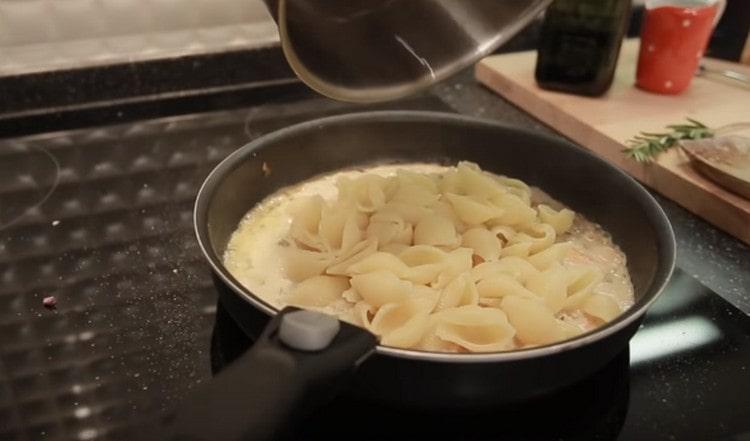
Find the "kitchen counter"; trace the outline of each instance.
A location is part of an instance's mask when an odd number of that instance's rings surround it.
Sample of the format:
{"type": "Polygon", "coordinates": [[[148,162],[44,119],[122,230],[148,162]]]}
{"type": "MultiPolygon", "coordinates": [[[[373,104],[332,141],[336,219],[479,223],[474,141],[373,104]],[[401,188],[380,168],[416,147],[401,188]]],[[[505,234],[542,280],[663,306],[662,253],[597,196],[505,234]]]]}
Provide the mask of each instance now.
{"type": "MultiPolygon", "coordinates": [[[[211,333],[215,332],[216,298],[208,268],[197,246],[192,227],[192,205],[201,181],[222,158],[257,136],[300,121],[364,108],[319,98],[288,78],[270,79],[289,73],[278,65],[279,55],[268,49],[254,74],[259,87],[223,84],[232,78],[213,78],[206,64],[184,60],[170,72],[176,75],[189,68],[214,80],[213,88],[205,93],[192,83],[190,91],[146,90],[140,98],[123,97],[118,94],[134,91],[125,86],[111,90],[107,98],[115,100],[46,111],[33,102],[18,101],[15,108],[0,108],[0,277],[0,440],[146,439],[145,424],[180,401],[193,388],[210,378],[211,333]],[[42,298],[55,295],[57,309],[44,309],[42,298]]],[[[750,315],[750,248],[714,228],[669,201],[659,198],[673,223],[678,241],[678,265],[750,315]]],[[[455,111],[550,133],[550,129],[483,87],[467,71],[421,96],[397,103],[365,107],[369,109],[410,108],[455,111]]],[[[76,93],[76,99],[90,97],[109,87],[91,77],[91,90],[56,88],[72,77],[52,78],[43,90],[76,93]]],[[[244,54],[212,57],[216,70],[237,72],[251,60],[244,54]]],[[[132,70],[138,74],[118,73],[132,85],[147,83],[147,71],[132,70]]],[[[702,295],[709,312],[729,308],[713,295],[702,295]]],[[[674,371],[658,371],[656,380],[684,375],[677,363],[674,371]]],[[[0,91],[32,83],[17,83],[0,84],[0,91]]],[[[68,106],[67,96],[61,96],[54,106],[68,106]]],[[[170,78],[163,78],[165,86],[178,87],[170,78]]],[[[197,84],[201,75],[188,76],[197,84]]]]}

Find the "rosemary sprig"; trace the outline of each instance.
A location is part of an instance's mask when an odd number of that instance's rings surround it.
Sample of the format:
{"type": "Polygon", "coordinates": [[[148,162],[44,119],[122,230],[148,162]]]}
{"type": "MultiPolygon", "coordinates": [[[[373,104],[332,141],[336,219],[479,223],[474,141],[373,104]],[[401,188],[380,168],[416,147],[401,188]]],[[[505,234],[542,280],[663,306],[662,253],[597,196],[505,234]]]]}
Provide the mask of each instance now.
{"type": "Polygon", "coordinates": [[[652,162],[658,154],[671,148],[680,140],[709,138],[714,136],[715,131],[704,124],[691,118],[687,118],[689,124],[676,124],[666,126],[669,131],[662,133],[642,132],[626,142],[628,145],[623,151],[626,155],[639,162],[652,162]]]}

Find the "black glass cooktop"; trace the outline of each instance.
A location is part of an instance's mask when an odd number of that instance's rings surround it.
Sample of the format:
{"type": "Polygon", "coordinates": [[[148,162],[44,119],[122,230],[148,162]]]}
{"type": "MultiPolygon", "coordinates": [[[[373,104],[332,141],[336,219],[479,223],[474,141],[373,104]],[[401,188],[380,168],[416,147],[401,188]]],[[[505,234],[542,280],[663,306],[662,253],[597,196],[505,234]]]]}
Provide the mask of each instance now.
{"type": "MultiPolygon", "coordinates": [[[[279,90],[245,108],[154,119],[144,112],[136,122],[10,138],[0,139],[0,441],[46,440],[147,440],[154,424],[193,388],[211,378],[211,363],[217,370],[250,344],[217,304],[210,275],[193,235],[192,208],[197,189],[211,168],[232,151],[264,132],[323,115],[363,109],[308,96],[281,99],[279,90]],[[45,297],[56,298],[55,309],[42,305],[45,297]]],[[[748,439],[750,432],[750,318],[679,271],[630,347],[598,375],[542,401],[471,415],[417,415],[342,398],[298,428],[298,438],[435,439],[607,439],[619,432],[622,439],[748,439]]],[[[448,110],[438,98],[423,97],[377,107],[448,110]]],[[[30,120],[25,128],[46,126],[30,120]]],[[[95,120],[75,117],[71,124],[95,120]]],[[[45,124],[55,122],[59,116],[50,115],[45,124]]],[[[126,110],[123,119],[137,118],[126,110]]]]}
{"type": "MultiPolygon", "coordinates": [[[[198,188],[210,170],[228,154],[261,134],[308,119],[365,108],[326,100],[296,89],[280,88],[249,96],[247,107],[156,118],[150,113],[176,110],[161,101],[84,113],[40,115],[20,124],[20,130],[89,124],[105,113],[139,121],[9,138],[7,125],[0,128],[0,168],[0,441],[114,440],[133,441],[149,438],[151,424],[210,375],[208,351],[216,301],[210,274],[194,238],[192,208],[198,188]],[[45,308],[43,299],[54,296],[56,308],[45,308]]],[[[416,97],[408,100],[366,108],[370,110],[390,108],[445,110],[445,105],[436,97],[416,97]]],[[[226,97],[218,96],[213,104],[225,109],[226,97]]],[[[196,107],[202,108],[208,98],[198,97],[196,107]]]]}
{"type": "MultiPolygon", "coordinates": [[[[750,440],[750,318],[683,272],[678,269],[667,289],[649,311],[643,325],[631,342],[629,347],[595,375],[546,397],[527,403],[466,413],[416,413],[344,396],[316,412],[295,429],[292,439],[347,439],[354,437],[367,440],[392,439],[542,440],[750,440]]],[[[219,303],[211,344],[212,372],[216,373],[249,347],[252,343],[219,303]]]]}

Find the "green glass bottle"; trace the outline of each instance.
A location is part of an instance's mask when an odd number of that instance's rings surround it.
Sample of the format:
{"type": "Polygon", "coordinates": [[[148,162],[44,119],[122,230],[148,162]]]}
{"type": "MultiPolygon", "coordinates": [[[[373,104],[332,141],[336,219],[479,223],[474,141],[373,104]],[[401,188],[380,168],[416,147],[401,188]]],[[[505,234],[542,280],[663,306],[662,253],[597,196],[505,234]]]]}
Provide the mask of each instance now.
{"type": "Polygon", "coordinates": [[[538,85],[543,88],[593,96],[601,95],[608,90],[612,82],[622,40],[626,31],[630,14],[631,0],[555,0],[547,10],[542,24],[535,75],[538,85]]]}

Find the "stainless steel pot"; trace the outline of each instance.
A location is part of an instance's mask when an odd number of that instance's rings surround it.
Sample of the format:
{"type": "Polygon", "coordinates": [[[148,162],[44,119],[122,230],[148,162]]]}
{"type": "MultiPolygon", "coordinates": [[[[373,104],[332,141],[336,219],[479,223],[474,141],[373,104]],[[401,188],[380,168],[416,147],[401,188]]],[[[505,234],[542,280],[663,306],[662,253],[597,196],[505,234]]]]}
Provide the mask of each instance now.
{"type": "Polygon", "coordinates": [[[397,406],[454,409],[518,402],[551,392],[592,374],[621,352],[637,329],[648,307],[653,303],[671,276],[676,255],[673,231],[663,211],[645,189],[619,169],[568,142],[491,122],[446,113],[389,111],[345,115],[321,119],[286,128],[257,139],[229,156],[209,175],[199,193],[195,208],[195,229],[204,254],[213,271],[221,303],[248,335],[257,340],[253,347],[187,403],[175,423],[176,431],[189,439],[255,439],[273,436],[306,410],[344,389],[349,393],[397,406]],[[230,236],[246,212],[274,191],[324,173],[348,167],[385,163],[431,162],[454,165],[459,160],[472,160],[488,171],[515,177],[537,186],[604,227],[626,254],[635,292],[635,305],[607,325],[570,340],[534,348],[497,353],[457,354],[434,353],[380,346],[370,333],[346,324],[327,349],[316,352],[292,349],[279,335],[282,318],[289,310],[279,312],[241,285],[223,266],[222,256],[230,236]]]}
{"type": "Polygon", "coordinates": [[[264,0],[278,24],[282,47],[289,64],[301,80],[313,89],[326,96],[343,101],[364,102],[384,101],[406,96],[454,74],[492,51],[520,31],[549,4],[552,0],[264,0]]]}

